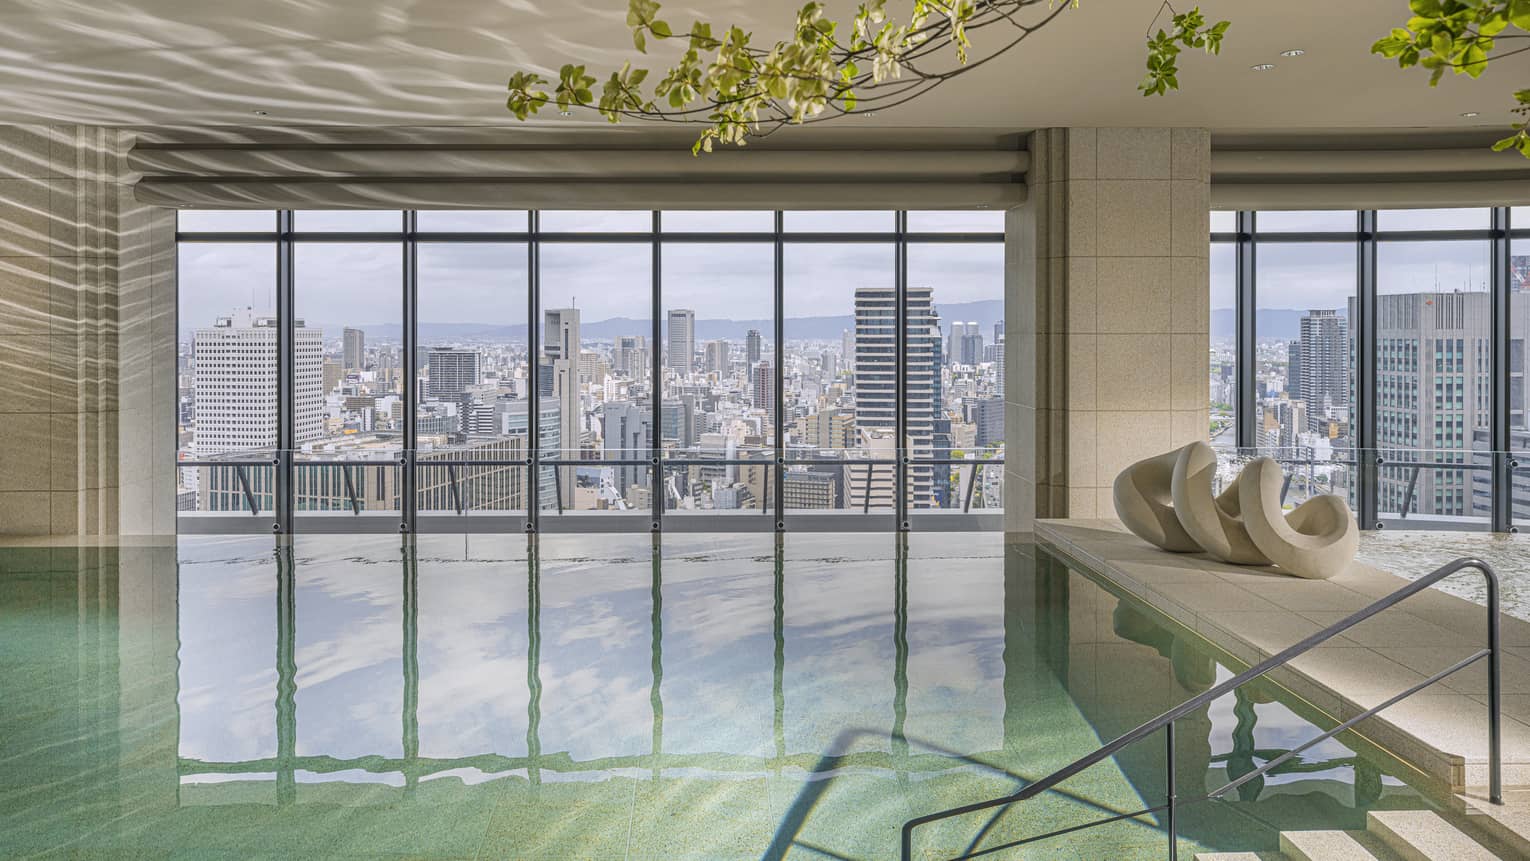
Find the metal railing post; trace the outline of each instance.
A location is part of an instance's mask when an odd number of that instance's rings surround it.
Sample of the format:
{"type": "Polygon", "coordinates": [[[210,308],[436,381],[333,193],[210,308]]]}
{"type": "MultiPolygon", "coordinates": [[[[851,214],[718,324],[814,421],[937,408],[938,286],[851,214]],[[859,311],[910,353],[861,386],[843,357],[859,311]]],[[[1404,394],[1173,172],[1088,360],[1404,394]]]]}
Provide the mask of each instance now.
{"type": "Polygon", "coordinates": [[[1499,582],[1489,569],[1484,569],[1486,573],[1487,599],[1489,614],[1487,635],[1489,686],[1489,791],[1491,803],[1502,805],[1501,701],[1501,658],[1499,600],[1499,582]]]}
{"type": "Polygon", "coordinates": [[[1175,726],[1174,720],[1165,724],[1166,740],[1166,781],[1167,799],[1166,826],[1169,844],[1169,861],[1177,861],[1177,833],[1176,810],[1177,788],[1175,726]]]}

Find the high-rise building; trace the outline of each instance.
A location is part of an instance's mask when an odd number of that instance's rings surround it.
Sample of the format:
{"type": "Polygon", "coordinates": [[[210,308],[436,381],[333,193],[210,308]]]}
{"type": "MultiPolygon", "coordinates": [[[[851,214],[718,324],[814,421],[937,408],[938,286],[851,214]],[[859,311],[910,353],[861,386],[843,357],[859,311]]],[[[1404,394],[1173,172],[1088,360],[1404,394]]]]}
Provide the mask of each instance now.
{"type": "Polygon", "coordinates": [[[673,309],[668,312],[667,327],[666,366],[682,377],[688,376],[694,369],[695,347],[695,318],[694,311],[689,309],[673,309]]]}
{"type": "Polygon", "coordinates": [[[551,359],[576,359],[580,350],[580,310],[575,308],[545,310],[544,315],[544,326],[542,348],[545,355],[551,359]]]}
{"type": "MultiPolygon", "coordinates": [[[[559,438],[561,450],[548,453],[553,459],[576,460],[581,446],[581,420],[580,389],[577,377],[577,363],[581,348],[580,313],[577,307],[544,311],[543,352],[546,364],[539,363],[539,393],[557,404],[559,412],[559,438]]],[[[563,507],[574,507],[575,471],[573,467],[560,467],[559,483],[563,507]]]]}
{"type": "MultiPolygon", "coordinates": [[[[1006,339],[1001,330],[995,345],[994,356],[996,371],[997,396],[1002,399],[1006,398],[1006,372],[1005,368],[1006,358],[1006,339]]],[[[1002,322],[995,326],[1002,329],[1002,322]]]]}
{"type": "MultiPolygon", "coordinates": [[[[652,446],[652,430],[645,405],[628,401],[606,402],[601,408],[601,413],[605,458],[611,460],[635,460],[646,459],[652,446]]],[[[617,492],[625,496],[631,487],[648,487],[649,468],[637,465],[615,466],[617,492]]]]}
{"type": "Polygon", "coordinates": [[[645,335],[623,335],[616,338],[613,347],[611,368],[613,372],[639,382],[646,379],[649,369],[650,356],[645,335]]]}
{"type": "Polygon", "coordinates": [[[751,367],[761,361],[763,353],[763,344],[761,332],[756,329],[749,329],[746,334],[745,342],[746,346],[746,361],[751,367]]]}
{"type": "MultiPolygon", "coordinates": [[[[855,290],[855,417],[857,430],[865,437],[869,431],[895,432],[897,411],[896,298],[894,288],[862,288],[855,290]]],[[[905,409],[907,438],[895,448],[906,448],[913,460],[928,459],[934,456],[934,426],[938,405],[936,401],[941,368],[937,367],[939,334],[933,302],[933,289],[928,287],[909,287],[906,291],[906,375],[905,409]]],[[[933,471],[928,464],[914,464],[910,469],[909,501],[913,507],[929,507],[933,502],[933,471]]]]}
{"type": "Polygon", "coordinates": [[[1287,343],[1287,360],[1286,383],[1285,391],[1290,398],[1297,400],[1303,400],[1299,391],[1301,381],[1301,361],[1302,341],[1298,339],[1287,343]]]}
{"type": "Polygon", "coordinates": [[[855,336],[852,330],[847,329],[842,331],[841,340],[841,346],[842,368],[854,373],[855,353],[855,336]]]}
{"type": "Polygon", "coordinates": [[[770,363],[762,361],[751,368],[750,375],[750,386],[753,408],[764,411],[769,415],[773,415],[776,404],[776,397],[774,369],[770,363]]]}
{"type": "Polygon", "coordinates": [[[1004,442],[1004,400],[1000,397],[979,399],[973,405],[973,417],[975,428],[975,444],[982,449],[1004,442]]]}
{"type": "Polygon", "coordinates": [[[945,351],[949,361],[956,364],[974,365],[984,360],[984,344],[980,324],[976,322],[952,322],[949,339],[945,351]]]}
{"type": "Polygon", "coordinates": [[[1305,403],[1309,429],[1315,430],[1324,419],[1344,416],[1349,409],[1348,340],[1348,316],[1341,316],[1337,310],[1309,310],[1300,320],[1299,380],[1294,395],[1305,403]]]}
{"type": "MultiPolygon", "coordinates": [[[[528,425],[529,404],[527,400],[501,397],[497,404],[500,423],[500,432],[507,436],[519,436],[524,439],[529,435],[528,425]]],[[[561,447],[561,435],[560,410],[558,405],[543,402],[538,409],[538,449],[543,452],[556,453],[561,447]]],[[[541,467],[538,482],[539,505],[543,508],[556,507],[556,476],[552,467],[541,467]]]]}
{"type": "MultiPolygon", "coordinates": [[[[1471,463],[1475,432],[1490,428],[1490,294],[1426,292],[1378,296],[1376,342],[1376,439],[1383,462],[1419,461],[1471,463]]],[[[1382,467],[1378,474],[1377,499],[1380,511],[1445,516],[1469,516],[1475,513],[1470,471],[1391,468],[1382,467]]],[[[1304,386],[1309,355],[1303,350],[1304,386]]],[[[1307,406],[1309,425],[1314,407],[1310,399],[1307,406]]],[[[1341,352],[1335,359],[1341,363],[1347,353],[1341,352]]],[[[1517,304],[1521,317],[1526,306],[1517,304]]]]}
{"type": "Polygon", "coordinates": [[[730,365],[730,343],[725,340],[714,340],[706,343],[705,350],[705,372],[710,373],[716,372],[721,375],[726,375],[730,365]]]}
{"type": "Polygon", "coordinates": [[[345,375],[342,363],[325,359],[322,366],[323,380],[323,389],[326,394],[334,392],[345,375]]]}
{"type": "Polygon", "coordinates": [[[482,381],[480,362],[481,358],[477,351],[452,348],[434,348],[429,351],[428,364],[429,380],[427,390],[428,397],[435,400],[455,400],[482,381]]]}
{"type": "Polygon", "coordinates": [[[667,399],[662,402],[660,420],[661,424],[660,437],[663,442],[671,443],[680,448],[688,448],[695,444],[697,436],[695,431],[697,414],[695,397],[688,395],[684,395],[678,398],[667,399]]]}
{"type": "MultiPolygon", "coordinates": [[[[275,317],[256,317],[248,308],[216,319],[213,326],[196,329],[193,335],[193,386],[195,413],[192,448],[199,457],[244,450],[276,448],[278,441],[278,326],[275,317]]],[[[294,332],[296,385],[294,411],[297,444],[319,439],[323,432],[323,331],[308,328],[298,319],[294,332]]]]}
{"type": "Polygon", "coordinates": [[[343,329],[342,344],[342,362],[344,369],[348,371],[353,370],[359,371],[365,369],[365,334],[363,330],[348,327],[343,329]]]}
{"type": "Polygon", "coordinates": [[[827,510],[836,508],[840,493],[840,488],[843,477],[838,470],[829,470],[812,466],[789,468],[782,477],[782,492],[784,504],[787,509],[827,510]]]}

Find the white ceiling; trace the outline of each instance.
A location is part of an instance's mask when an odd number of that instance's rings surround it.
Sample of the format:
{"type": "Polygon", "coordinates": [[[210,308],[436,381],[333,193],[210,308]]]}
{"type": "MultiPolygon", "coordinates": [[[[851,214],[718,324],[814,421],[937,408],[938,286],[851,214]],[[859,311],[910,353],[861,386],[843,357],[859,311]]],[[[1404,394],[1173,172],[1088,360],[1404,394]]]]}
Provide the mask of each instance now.
{"type": "MultiPolygon", "coordinates": [[[[624,23],[624,0],[143,0],[6,0],[0,8],[0,122],[59,121],[131,126],[256,125],[496,125],[514,122],[503,109],[504,81],[515,68],[554,69],[566,61],[581,61],[600,71],[635,56],[624,23]]],[[[1209,15],[1234,20],[1222,57],[1192,56],[1182,61],[1181,92],[1146,100],[1135,91],[1144,59],[1143,35],[1161,0],[1085,0],[1016,51],[908,106],[845,122],[870,130],[908,128],[1012,131],[1047,126],[1190,125],[1221,131],[1498,128],[1507,124],[1510,93],[1530,73],[1530,55],[1510,58],[1479,81],[1452,79],[1431,91],[1421,70],[1403,71],[1367,51],[1371,41],[1408,17],[1406,0],[1201,0],[1209,15]],[[1303,58],[1281,59],[1280,50],[1304,48],[1303,58]],[[1251,64],[1274,61],[1276,70],[1257,74],[1251,64]],[[1471,109],[1483,114],[1473,121],[1459,116],[1471,109]]],[[[679,29],[700,11],[716,22],[738,22],[765,40],[789,27],[799,0],[694,0],[667,5],[663,14],[679,29]]],[[[562,118],[551,110],[539,123],[562,130],[605,128],[603,119],[562,118]]],[[[976,55],[990,47],[996,28],[978,35],[976,55]]],[[[854,4],[833,0],[830,9],[843,16],[854,4]]],[[[890,0],[890,9],[907,8],[906,0],[890,0]]]]}

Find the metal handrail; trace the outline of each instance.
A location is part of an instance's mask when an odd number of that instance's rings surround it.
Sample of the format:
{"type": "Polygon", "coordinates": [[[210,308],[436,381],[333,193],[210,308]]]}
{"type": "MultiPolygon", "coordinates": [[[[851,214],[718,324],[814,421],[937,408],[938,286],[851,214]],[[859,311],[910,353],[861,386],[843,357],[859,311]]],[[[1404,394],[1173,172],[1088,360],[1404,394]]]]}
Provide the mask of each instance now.
{"type": "Polygon", "coordinates": [[[1167,731],[1169,780],[1166,803],[1129,814],[1092,822],[958,856],[971,857],[1122,819],[1166,810],[1170,861],[1178,858],[1175,810],[1178,805],[1173,779],[1174,757],[1173,723],[1179,718],[1288,662],[1373,616],[1469,567],[1482,573],[1487,583],[1488,639],[1487,647],[1239,778],[1211,793],[1185,802],[1192,803],[1215,798],[1264,773],[1306,749],[1337,734],[1430,685],[1486,657],[1489,675],[1489,794],[1492,804],[1502,804],[1502,787],[1499,601],[1499,580],[1491,565],[1480,559],[1463,557],[1455,560],[1219,684],[1131,730],[1072,763],[1010,795],[957,807],[909,819],[902,827],[902,860],[911,861],[914,829],[919,826],[970,813],[1025,801],[1038,795],[1160,729],[1167,731]]]}

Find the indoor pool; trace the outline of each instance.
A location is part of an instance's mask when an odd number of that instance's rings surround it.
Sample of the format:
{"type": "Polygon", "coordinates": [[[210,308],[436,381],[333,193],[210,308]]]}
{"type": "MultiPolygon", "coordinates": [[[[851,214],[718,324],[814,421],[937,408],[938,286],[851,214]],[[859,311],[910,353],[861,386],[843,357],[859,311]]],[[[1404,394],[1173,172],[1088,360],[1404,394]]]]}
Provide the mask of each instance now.
{"type": "MultiPolygon", "coordinates": [[[[88,857],[761,858],[896,858],[900,824],[913,816],[1013,792],[1230,674],[1200,644],[1032,545],[1005,544],[1000,535],[934,534],[897,539],[879,535],[644,536],[512,536],[310,536],[278,549],[271,538],[184,538],[176,548],[0,550],[0,855],[88,857]]],[[[1226,801],[1181,809],[1182,851],[1275,849],[1281,827],[1362,828],[1366,808],[1425,805],[1401,765],[1334,740],[1317,746],[1226,801]]],[[[1166,788],[1163,738],[1156,736],[1002,815],[957,818],[919,832],[919,857],[947,857],[1160,803],[1166,788]]],[[[1176,761],[1180,795],[1198,795],[1317,734],[1310,711],[1258,687],[1180,720],[1176,761]]],[[[1158,819],[1146,816],[996,853],[997,858],[1163,858],[1168,847],[1158,819]]]]}

